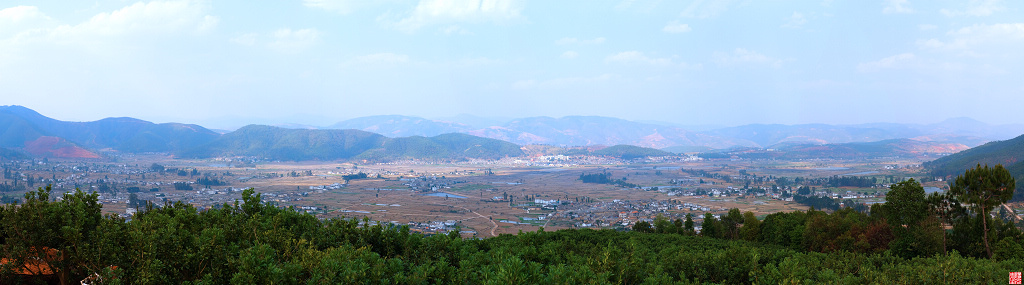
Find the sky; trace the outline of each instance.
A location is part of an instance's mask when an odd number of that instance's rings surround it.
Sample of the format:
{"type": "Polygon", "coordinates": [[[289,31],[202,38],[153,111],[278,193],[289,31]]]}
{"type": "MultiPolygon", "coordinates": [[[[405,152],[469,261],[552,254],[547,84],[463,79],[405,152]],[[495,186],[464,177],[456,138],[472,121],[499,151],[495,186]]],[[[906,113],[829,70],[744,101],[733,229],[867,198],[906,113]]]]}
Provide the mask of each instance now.
{"type": "Polygon", "coordinates": [[[864,1],[646,1],[638,0],[598,1],[429,0],[409,1],[316,0],[286,1],[4,1],[0,2],[0,105],[23,105],[55,119],[86,122],[107,117],[133,117],[150,121],[196,123],[212,128],[233,129],[249,123],[326,125],[356,117],[393,114],[437,118],[466,114],[495,118],[590,115],[690,125],[736,125],[752,123],[800,124],[805,123],[851,124],[877,122],[932,123],[955,117],[968,117],[992,124],[1024,124],[1024,1],[924,1],[902,0],[864,1]]]}

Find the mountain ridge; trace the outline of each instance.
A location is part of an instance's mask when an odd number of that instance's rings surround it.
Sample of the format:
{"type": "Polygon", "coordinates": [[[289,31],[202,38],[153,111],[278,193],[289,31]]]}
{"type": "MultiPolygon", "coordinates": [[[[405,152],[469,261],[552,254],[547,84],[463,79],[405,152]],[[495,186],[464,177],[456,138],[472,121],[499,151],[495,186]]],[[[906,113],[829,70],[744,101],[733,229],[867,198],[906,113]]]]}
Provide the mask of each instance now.
{"type": "MultiPolygon", "coordinates": [[[[949,153],[993,140],[1015,130],[1018,125],[1003,125],[1006,129],[967,118],[955,118],[932,124],[908,124],[880,123],[853,125],[803,124],[799,125],[753,124],[697,132],[675,127],[600,116],[532,117],[510,120],[501,125],[476,129],[472,126],[455,121],[440,121],[410,116],[388,115],[357,118],[340,122],[327,129],[315,129],[305,125],[287,124],[278,126],[252,125],[222,134],[195,124],[167,123],[158,124],[129,117],[111,117],[89,122],[69,122],[52,119],[23,106],[0,106],[0,148],[25,149],[28,143],[34,143],[27,153],[46,156],[93,157],[97,148],[128,152],[165,152],[187,157],[204,157],[214,155],[264,156],[276,159],[296,160],[309,159],[377,159],[424,158],[437,159],[494,158],[522,155],[525,146],[538,144],[565,147],[617,146],[623,145],[683,152],[741,149],[784,149],[792,153],[844,156],[880,155],[887,150],[898,155],[949,153]],[[847,143],[878,143],[874,145],[840,145],[847,143]]],[[[451,119],[466,118],[482,122],[487,119],[465,115],[451,119]]],[[[633,149],[632,153],[657,153],[647,150],[633,149]]]]}
{"type": "MultiPolygon", "coordinates": [[[[649,122],[635,122],[617,118],[597,116],[567,116],[558,118],[543,116],[512,119],[498,125],[482,126],[457,122],[458,117],[448,118],[452,121],[441,121],[409,116],[398,116],[407,121],[414,120],[422,125],[444,126],[444,131],[466,133],[478,136],[503,140],[523,145],[542,144],[566,146],[611,145],[625,144],[662,149],[672,147],[693,147],[719,149],[735,147],[765,147],[788,142],[824,144],[879,141],[884,140],[909,138],[921,141],[932,141],[977,146],[989,141],[1009,138],[1013,134],[1024,133],[1024,125],[991,125],[968,118],[952,118],[938,123],[928,124],[873,123],[848,125],[810,124],[787,125],[781,124],[750,124],[732,127],[714,128],[701,127],[699,131],[688,130],[676,124],[649,122]]],[[[389,126],[379,115],[365,118],[379,118],[372,124],[360,124],[361,118],[346,120],[349,127],[383,134],[409,132],[401,129],[412,125],[395,123],[389,126]],[[377,131],[384,128],[389,131],[377,131]]],[[[472,119],[477,122],[481,121],[477,117],[472,119]]]]}
{"type": "MultiPolygon", "coordinates": [[[[999,141],[995,141],[930,161],[921,164],[932,173],[932,175],[952,178],[963,174],[966,169],[971,169],[977,166],[982,165],[993,167],[998,164],[1003,165],[1017,181],[1024,182],[1024,134],[1015,138],[999,141]]],[[[1013,201],[1024,201],[1024,183],[1017,183],[1017,187],[1013,197],[1013,201]]]]}
{"type": "Polygon", "coordinates": [[[191,158],[205,158],[217,156],[250,156],[289,161],[316,160],[363,159],[383,161],[414,158],[423,159],[436,159],[499,158],[507,156],[521,156],[523,153],[519,146],[508,142],[462,134],[446,134],[430,137],[414,136],[410,137],[390,138],[375,133],[352,129],[342,130],[332,130],[291,129],[262,125],[250,125],[224,135],[207,145],[175,154],[179,156],[191,158]]]}
{"type": "Polygon", "coordinates": [[[0,106],[0,128],[18,131],[0,133],[0,146],[9,147],[24,147],[26,142],[33,141],[43,136],[60,137],[80,147],[97,149],[108,148],[131,152],[168,152],[196,146],[212,141],[218,134],[199,125],[175,123],[165,123],[159,124],[128,117],[112,117],[89,122],[71,122],[52,119],[23,106],[0,106]]]}

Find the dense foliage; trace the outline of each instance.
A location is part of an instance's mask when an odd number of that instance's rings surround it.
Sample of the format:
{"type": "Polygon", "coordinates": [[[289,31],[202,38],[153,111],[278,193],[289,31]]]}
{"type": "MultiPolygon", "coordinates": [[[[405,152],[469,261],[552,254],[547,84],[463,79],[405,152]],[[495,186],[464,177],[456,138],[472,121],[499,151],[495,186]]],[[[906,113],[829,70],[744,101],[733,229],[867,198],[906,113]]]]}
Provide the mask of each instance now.
{"type": "Polygon", "coordinates": [[[607,184],[617,185],[622,187],[629,188],[636,188],[640,186],[635,184],[626,182],[626,178],[616,179],[612,179],[610,174],[606,173],[586,174],[585,173],[580,175],[579,179],[584,183],[607,184]]]}
{"type": "Polygon", "coordinates": [[[360,172],[356,174],[353,174],[343,175],[342,178],[347,181],[351,180],[364,179],[368,178],[368,176],[366,173],[360,172]]]}

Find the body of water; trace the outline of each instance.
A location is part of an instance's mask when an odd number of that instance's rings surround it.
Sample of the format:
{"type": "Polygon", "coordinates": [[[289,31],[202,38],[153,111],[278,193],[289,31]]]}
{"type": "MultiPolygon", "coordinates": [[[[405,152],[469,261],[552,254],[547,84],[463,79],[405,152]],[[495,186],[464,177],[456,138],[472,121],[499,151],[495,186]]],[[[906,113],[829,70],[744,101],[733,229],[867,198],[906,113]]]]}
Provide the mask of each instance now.
{"type": "Polygon", "coordinates": [[[451,198],[453,198],[466,199],[467,197],[457,195],[448,193],[440,192],[432,192],[434,193],[424,194],[424,196],[444,197],[451,198]]]}
{"type": "Polygon", "coordinates": [[[854,176],[863,175],[876,174],[880,172],[876,171],[863,171],[865,172],[861,172],[842,174],[845,176],[854,176]]]}
{"type": "Polygon", "coordinates": [[[928,186],[930,187],[923,187],[926,192],[926,194],[929,194],[939,192],[943,192],[945,191],[937,187],[932,187],[928,186]]]}

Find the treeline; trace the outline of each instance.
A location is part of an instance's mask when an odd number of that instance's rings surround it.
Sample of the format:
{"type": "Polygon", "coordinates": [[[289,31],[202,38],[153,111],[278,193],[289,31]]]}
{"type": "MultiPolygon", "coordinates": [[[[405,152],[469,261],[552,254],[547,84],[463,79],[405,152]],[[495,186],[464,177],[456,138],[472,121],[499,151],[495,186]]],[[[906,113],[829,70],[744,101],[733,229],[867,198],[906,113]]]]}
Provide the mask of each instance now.
{"type": "Polygon", "coordinates": [[[627,178],[616,179],[612,179],[610,173],[604,173],[588,174],[582,173],[579,178],[583,183],[608,184],[616,185],[627,188],[638,188],[639,185],[627,182],[626,183],[627,178]]]}
{"type": "Polygon", "coordinates": [[[610,174],[606,173],[586,174],[585,173],[580,175],[579,179],[584,183],[608,184],[610,184],[614,181],[610,178],[610,174]]]}
{"type": "Polygon", "coordinates": [[[360,179],[364,179],[368,178],[368,175],[366,173],[360,172],[356,174],[351,174],[343,175],[342,178],[347,181],[360,179]]]}
{"type": "Polygon", "coordinates": [[[194,190],[190,183],[186,182],[174,182],[173,185],[174,189],[177,190],[194,190]]]}
{"type": "Polygon", "coordinates": [[[835,211],[840,209],[842,205],[834,199],[829,197],[811,196],[806,196],[797,194],[799,195],[793,195],[793,200],[796,202],[813,208],[825,210],[831,210],[835,211]]]}
{"type": "Polygon", "coordinates": [[[867,188],[875,186],[877,183],[877,178],[873,177],[843,176],[833,176],[828,178],[824,185],[832,187],[854,187],[867,188]]]}
{"type": "Polygon", "coordinates": [[[198,178],[195,183],[196,184],[207,186],[207,187],[212,186],[220,186],[227,185],[227,183],[216,178],[212,177],[201,177],[203,178],[198,178]]]}
{"type": "Polygon", "coordinates": [[[648,157],[673,156],[676,154],[656,149],[629,145],[616,145],[591,152],[593,155],[597,155],[615,157],[622,159],[629,160],[648,157]]]}
{"type": "Polygon", "coordinates": [[[0,279],[17,284],[60,279],[66,283],[79,281],[95,273],[108,283],[144,284],[396,284],[571,284],[774,283],[943,283],[966,284],[1004,282],[1007,273],[1024,267],[1021,258],[979,259],[956,253],[905,257],[868,238],[865,246],[849,231],[819,230],[837,227],[863,228],[856,236],[884,236],[886,227],[878,222],[859,227],[860,213],[845,210],[830,214],[818,211],[773,214],[760,223],[749,213],[737,219],[738,209],[723,218],[718,227],[705,220],[704,232],[715,237],[696,236],[691,232],[667,232],[677,226],[655,221],[655,233],[583,230],[538,231],[485,239],[461,239],[457,233],[427,236],[409,231],[407,227],[373,223],[369,220],[319,219],[311,215],[267,205],[251,189],[243,192],[243,201],[200,212],[184,202],[142,209],[130,222],[114,216],[101,216],[96,194],[65,194],[60,201],[54,201],[47,190],[29,192],[23,205],[0,207],[0,247],[9,261],[0,266],[0,279]],[[15,274],[21,263],[42,261],[57,273],[41,279],[15,274]],[[811,249],[828,253],[794,249],[794,244],[816,246],[811,249]],[[44,253],[57,251],[62,258],[52,258],[44,253]]]}

